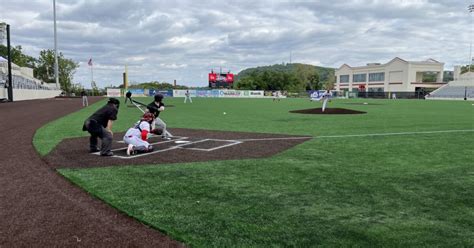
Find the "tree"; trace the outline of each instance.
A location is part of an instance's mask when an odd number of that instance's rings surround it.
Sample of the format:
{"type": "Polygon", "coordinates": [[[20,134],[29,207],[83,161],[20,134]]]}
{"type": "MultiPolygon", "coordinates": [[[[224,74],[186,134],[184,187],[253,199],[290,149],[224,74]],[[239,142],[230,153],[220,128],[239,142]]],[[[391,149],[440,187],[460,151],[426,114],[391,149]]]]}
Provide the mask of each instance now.
{"type": "MultiPolygon", "coordinates": [[[[11,48],[12,62],[17,65],[21,67],[24,67],[35,68],[37,60],[34,58],[30,56],[23,54],[22,49],[23,48],[19,45],[11,48]]],[[[0,56],[6,58],[8,57],[8,53],[7,48],[5,45],[0,44],[0,56]]]]}
{"type": "Polygon", "coordinates": [[[235,87],[239,89],[268,90],[281,90],[298,91],[326,89],[333,89],[335,82],[334,69],[298,63],[293,63],[291,64],[266,66],[246,69],[239,73],[237,78],[235,87]]]}
{"type": "Polygon", "coordinates": [[[469,71],[474,72],[474,64],[472,65],[466,65],[461,67],[461,74],[463,74],[469,71]],[[469,69],[470,66],[470,71],[469,69]]]}
{"type": "MultiPolygon", "coordinates": [[[[152,81],[150,82],[138,83],[134,83],[130,85],[129,84],[129,88],[135,88],[140,89],[144,88],[151,89],[163,90],[176,89],[188,89],[188,87],[187,86],[177,85],[175,86],[169,83],[165,82],[159,83],[161,82],[156,81],[152,81]]],[[[123,84],[118,87],[123,88],[123,84]]]]}
{"type": "Polygon", "coordinates": [[[445,82],[446,83],[454,80],[454,75],[453,71],[444,71],[443,76],[443,82],[445,82]]]}
{"type": "Polygon", "coordinates": [[[253,90],[297,90],[299,86],[299,81],[295,74],[295,73],[279,71],[261,70],[256,70],[249,73],[243,77],[239,77],[238,81],[236,83],[236,88],[240,89],[253,90]]]}
{"type": "Polygon", "coordinates": [[[323,86],[321,82],[319,73],[317,72],[316,67],[310,65],[300,64],[296,64],[296,67],[295,72],[300,82],[300,86],[299,89],[302,90],[319,90],[323,88],[323,86]]]}
{"type": "MultiPolygon", "coordinates": [[[[43,81],[49,83],[55,83],[54,73],[54,69],[55,59],[53,50],[47,49],[49,50],[43,50],[40,52],[40,56],[37,62],[36,76],[43,81]]],[[[74,73],[78,66],[77,63],[69,59],[64,58],[63,54],[59,52],[58,59],[58,63],[59,71],[58,73],[60,86],[63,91],[70,92],[74,73]]]]}

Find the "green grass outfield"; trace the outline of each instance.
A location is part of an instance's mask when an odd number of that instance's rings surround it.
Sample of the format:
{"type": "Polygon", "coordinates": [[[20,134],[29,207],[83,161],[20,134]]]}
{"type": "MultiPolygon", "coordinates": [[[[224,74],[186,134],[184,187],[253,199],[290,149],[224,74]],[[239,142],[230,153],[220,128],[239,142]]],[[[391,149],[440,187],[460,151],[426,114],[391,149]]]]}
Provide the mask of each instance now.
{"type": "MultiPolygon", "coordinates": [[[[86,169],[61,169],[61,174],[90,193],[135,218],[193,247],[234,247],[383,246],[409,246],[474,247],[474,131],[474,107],[471,102],[457,101],[385,100],[333,100],[328,106],[367,111],[364,115],[313,115],[291,114],[289,110],[320,107],[322,103],[312,103],[305,99],[284,99],[280,102],[274,102],[270,99],[214,99],[194,98],[194,104],[182,104],[182,98],[165,100],[176,107],[167,108],[162,116],[170,127],[310,135],[316,138],[271,158],[163,165],[151,165],[86,169]],[[380,136],[321,137],[328,136],[378,134],[408,133],[380,136]],[[356,102],[368,102],[370,105],[347,105],[356,102]],[[451,130],[471,130],[457,133],[451,130]]],[[[33,141],[40,154],[45,155],[63,138],[87,135],[79,130],[84,119],[105,102],[101,102],[51,123],[38,130],[33,141]]],[[[137,108],[127,108],[122,104],[114,131],[124,131],[140,117],[137,108]]],[[[147,102],[151,99],[136,99],[147,102]]]]}

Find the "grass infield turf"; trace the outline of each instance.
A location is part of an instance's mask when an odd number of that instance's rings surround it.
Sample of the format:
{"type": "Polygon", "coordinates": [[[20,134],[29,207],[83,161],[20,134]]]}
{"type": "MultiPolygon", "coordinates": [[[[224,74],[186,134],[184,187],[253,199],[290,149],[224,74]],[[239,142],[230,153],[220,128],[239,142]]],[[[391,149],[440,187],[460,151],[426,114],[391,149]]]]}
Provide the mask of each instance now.
{"type": "MultiPolygon", "coordinates": [[[[320,107],[321,103],[312,103],[305,99],[284,99],[277,103],[269,99],[211,99],[195,98],[193,104],[182,104],[182,98],[165,100],[176,107],[165,110],[162,117],[170,127],[310,135],[316,138],[292,149],[269,159],[224,161],[137,167],[113,167],[86,169],[61,169],[60,173],[92,194],[130,215],[192,246],[200,247],[219,246],[332,246],[474,246],[474,168],[474,132],[409,134],[405,135],[334,138],[317,138],[322,136],[381,133],[392,133],[474,129],[474,107],[468,102],[400,100],[333,100],[328,106],[364,111],[368,114],[336,116],[291,114],[290,110],[320,107]],[[369,105],[346,104],[368,101],[369,105]]],[[[41,155],[47,154],[62,138],[85,135],[80,129],[83,120],[105,102],[101,102],[48,124],[37,131],[33,142],[41,155]]],[[[122,106],[114,130],[125,131],[139,116],[138,110],[122,106]]]]}

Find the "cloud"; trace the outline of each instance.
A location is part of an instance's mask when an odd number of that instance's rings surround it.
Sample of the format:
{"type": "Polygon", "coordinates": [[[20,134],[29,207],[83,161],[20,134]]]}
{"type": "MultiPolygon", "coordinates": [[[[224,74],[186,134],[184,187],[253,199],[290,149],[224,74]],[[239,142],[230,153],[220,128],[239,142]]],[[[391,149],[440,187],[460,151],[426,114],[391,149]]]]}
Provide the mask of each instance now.
{"type": "MultiPolygon", "coordinates": [[[[58,47],[65,56],[79,62],[80,66],[75,75],[74,80],[89,87],[91,79],[87,61],[92,57],[94,61],[94,79],[99,86],[120,85],[125,65],[129,68],[130,79],[136,82],[157,80],[171,82],[176,79],[178,83],[193,86],[207,86],[207,74],[210,69],[238,71],[250,67],[289,62],[291,52],[292,61],[338,68],[342,64],[361,65],[371,62],[386,62],[397,56],[409,60],[423,60],[430,57],[446,63],[446,69],[451,69],[453,65],[467,63],[469,55],[470,33],[470,18],[466,3],[460,1],[438,0],[341,0],[325,1],[321,0],[255,1],[199,1],[183,0],[173,1],[141,0],[130,1],[120,0],[57,0],[58,47]]],[[[38,56],[40,50],[53,48],[52,4],[50,0],[26,1],[22,0],[2,2],[2,16],[0,20],[11,24],[13,45],[22,45],[25,52],[33,56],[38,56]]]]}

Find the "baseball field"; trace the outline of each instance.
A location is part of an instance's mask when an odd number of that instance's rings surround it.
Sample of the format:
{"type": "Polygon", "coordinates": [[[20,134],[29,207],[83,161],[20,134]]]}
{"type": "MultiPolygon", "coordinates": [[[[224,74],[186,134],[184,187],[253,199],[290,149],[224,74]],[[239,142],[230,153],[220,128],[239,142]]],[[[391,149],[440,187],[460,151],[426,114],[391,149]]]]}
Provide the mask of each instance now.
{"type": "MultiPolygon", "coordinates": [[[[274,102],[270,99],[237,99],[195,98],[192,104],[184,104],[181,98],[166,98],[167,107],[161,116],[173,134],[184,139],[190,139],[194,146],[168,145],[156,141],[157,152],[140,158],[102,157],[87,153],[87,133],[81,131],[82,122],[97,109],[105,104],[105,100],[51,122],[37,130],[32,142],[40,155],[56,170],[74,184],[118,210],[186,245],[193,247],[262,247],[367,246],[412,247],[428,246],[451,247],[473,247],[474,241],[474,104],[464,101],[382,100],[362,99],[334,99],[327,107],[360,111],[366,113],[352,114],[303,114],[290,111],[320,108],[322,103],[301,99],[284,99],[274,102]]],[[[117,120],[113,126],[116,154],[121,154],[121,135],[140,118],[141,112],[134,106],[128,106],[122,102],[117,120]]],[[[151,98],[138,98],[139,101],[150,102],[151,98]]]]}

